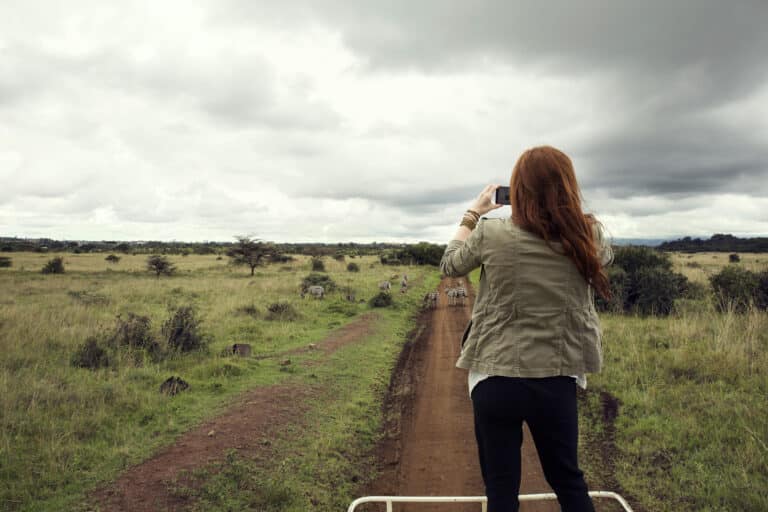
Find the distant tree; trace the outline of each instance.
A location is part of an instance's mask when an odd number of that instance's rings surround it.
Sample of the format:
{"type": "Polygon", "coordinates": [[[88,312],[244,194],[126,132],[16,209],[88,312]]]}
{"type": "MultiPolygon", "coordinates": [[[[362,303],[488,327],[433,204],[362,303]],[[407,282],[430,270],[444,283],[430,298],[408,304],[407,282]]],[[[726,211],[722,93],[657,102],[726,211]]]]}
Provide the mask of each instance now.
{"type": "Polygon", "coordinates": [[[47,262],[46,264],[42,269],[42,273],[45,274],[56,273],[54,274],[64,273],[64,266],[62,257],[55,257],[47,262]]]}
{"type": "Polygon", "coordinates": [[[130,245],[127,243],[123,242],[118,244],[114,247],[114,250],[124,253],[128,253],[130,249],[130,245]]]}
{"type": "Polygon", "coordinates": [[[11,267],[12,265],[12,259],[9,257],[0,257],[0,267],[11,267]]]}
{"type": "Polygon", "coordinates": [[[161,274],[170,275],[176,270],[174,265],[164,256],[160,255],[152,255],[147,258],[147,270],[156,273],[156,277],[159,278],[161,274]]]}
{"type": "Polygon", "coordinates": [[[273,244],[263,242],[249,236],[236,236],[237,243],[232,248],[228,250],[227,254],[231,259],[231,263],[235,265],[243,265],[248,266],[251,270],[251,276],[253,276],[256,267],[266,264],[277,252],[273,244]]]}
{"type": "Polygon", "coordinates": [[[108,262],[113,264],[117,264],[120,260],[121,258],[118,256],[114,254],[110,254],[104,259],[108,262]]]}

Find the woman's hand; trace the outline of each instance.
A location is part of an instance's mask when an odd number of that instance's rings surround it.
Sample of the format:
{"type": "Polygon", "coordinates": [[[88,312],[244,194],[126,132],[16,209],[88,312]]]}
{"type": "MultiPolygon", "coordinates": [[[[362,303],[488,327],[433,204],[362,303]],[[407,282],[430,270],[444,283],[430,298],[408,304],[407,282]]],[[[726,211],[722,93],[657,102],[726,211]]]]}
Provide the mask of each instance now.
{"type": "Polygon", "coordinates": [[[475,211],[481,216],[491,211],[499,208],[503,206],[502,204],[495,204],[494,201],[495,192],[499,185],[487,185],[475,200],[470,208],[475,211]]]}

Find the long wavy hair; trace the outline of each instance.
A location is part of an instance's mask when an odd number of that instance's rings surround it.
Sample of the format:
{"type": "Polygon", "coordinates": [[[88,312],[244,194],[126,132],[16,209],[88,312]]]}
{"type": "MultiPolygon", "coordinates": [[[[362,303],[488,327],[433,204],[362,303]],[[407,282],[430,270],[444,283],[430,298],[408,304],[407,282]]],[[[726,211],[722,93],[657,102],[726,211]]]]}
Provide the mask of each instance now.
{"type": "Polygon", "coordinates": [[[592,227],[599,221],[591,214],[583,214],[581,206],[581,195],[570,158],[559,150],[549,146],[540,146],[525,151],[515,164],[510,183],[510,201],[512,209],[512,221],[516,225],[543,238],[549,247],[553,249],[551,242],[561,242],[564,252],[575,264],[580,273],[602,298],[610,298],[609,281],[598,256],[598,250],[592,227]]]}

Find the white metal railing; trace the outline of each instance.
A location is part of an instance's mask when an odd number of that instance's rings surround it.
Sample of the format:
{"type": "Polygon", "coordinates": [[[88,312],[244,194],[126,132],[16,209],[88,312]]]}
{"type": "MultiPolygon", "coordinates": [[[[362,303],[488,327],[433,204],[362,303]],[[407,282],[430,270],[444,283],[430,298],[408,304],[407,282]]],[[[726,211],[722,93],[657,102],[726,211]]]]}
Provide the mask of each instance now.
{"type": "MultiPolygon", "coordinates": [[[[364,503],[386,503],[386,512],[392,512],[393,508],[393,503],[480,503],[482,508],[482,512],[487,512],[487,498],[484,496],[456,496],[450,497],[428,496],[369,496],[359,498],[352,502],[348,509],[348,512],[354,512],[357,506],[364,503]]],[[[633,512],[626,500],[617,493],[608,491],[590,491],[589,496],[593,498],[604,498],[616,500],[620,503],[626,512],[633,512]]],[[[519,501],[550,500],[557,500],[555,493],[542,493],[540,494],[529,494],[519,495],[519,501]]]]}

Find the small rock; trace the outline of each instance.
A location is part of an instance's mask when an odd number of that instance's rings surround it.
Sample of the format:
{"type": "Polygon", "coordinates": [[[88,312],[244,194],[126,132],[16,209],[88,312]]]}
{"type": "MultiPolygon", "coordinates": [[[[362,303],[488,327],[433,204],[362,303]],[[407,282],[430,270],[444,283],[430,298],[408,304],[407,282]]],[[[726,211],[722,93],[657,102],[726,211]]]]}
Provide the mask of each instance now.
{"type": "Polygon", "coordinates": [[[317,349],[317,344],[313,343],[312,343],[308,345],[308,347],[310,350],[314,350],[317,349]]]}
{"type": "Polygon", "coordinates": [[[284,359],[286,360],[282,360],[280,363],[281,366],[287,366],[291,364],[291,360],[289,359],[284,359]]]}
{"type": "Polygon", "coordinates": [[[215,434],[215,430],[210,430],[207,435],[209,436],[207,437],[213,437],[215,434]]]}

